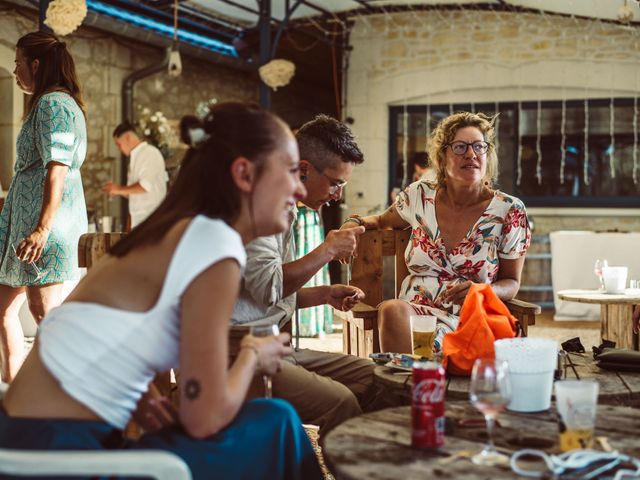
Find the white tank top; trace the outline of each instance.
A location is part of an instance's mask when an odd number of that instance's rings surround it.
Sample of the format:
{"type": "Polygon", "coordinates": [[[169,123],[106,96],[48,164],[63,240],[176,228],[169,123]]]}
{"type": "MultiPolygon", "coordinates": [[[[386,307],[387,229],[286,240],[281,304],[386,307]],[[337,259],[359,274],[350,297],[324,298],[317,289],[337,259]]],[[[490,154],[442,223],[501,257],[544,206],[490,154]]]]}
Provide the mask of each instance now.
{"type": "Polygon", "coordinates": [[[66,392],[110,424],[121,429],[125,427],[141,396],[147,391],[148,385],[156,374],[179,366],[180,313],[180,300],[184,291],[197,276],[214,263],[227,258],[233,258],[244,268],[246,257],[240,235],[221,220],[197,216],[189,224],[178,243],[170,263],[158,301],[151,309],[145,312],[134,312],[87,302],[68,302],[52,310],[42,322],[38,336],[40,356],[44,364],[66,392]]]}

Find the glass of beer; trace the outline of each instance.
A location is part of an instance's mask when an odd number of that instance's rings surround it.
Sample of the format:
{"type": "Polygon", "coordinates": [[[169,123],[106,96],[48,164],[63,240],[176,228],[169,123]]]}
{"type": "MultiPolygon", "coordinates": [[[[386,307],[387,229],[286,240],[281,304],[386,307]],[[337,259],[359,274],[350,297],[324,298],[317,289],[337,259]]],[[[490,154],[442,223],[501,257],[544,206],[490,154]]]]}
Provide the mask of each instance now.
{"type": "Polygon", "coordinates": [[[558,412],[560,449],[564,452],[576,449],[590,449],[593,445],[599,385],[596,380],[565,380],[555,382],[556,405],[558,412]]]}
{"type": "Polygon", "coordinates": [[[433,358],[433,347],[435,335],[436,317],[428,315],[410,315],[410,321],[412,336],[412,353],[429,359],[433,358]]]}

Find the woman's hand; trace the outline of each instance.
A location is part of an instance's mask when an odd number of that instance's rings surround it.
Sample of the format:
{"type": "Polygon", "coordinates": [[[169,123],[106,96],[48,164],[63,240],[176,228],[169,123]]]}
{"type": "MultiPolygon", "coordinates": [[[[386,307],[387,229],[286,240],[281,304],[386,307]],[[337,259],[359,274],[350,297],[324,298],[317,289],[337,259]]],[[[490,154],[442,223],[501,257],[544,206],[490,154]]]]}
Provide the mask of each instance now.
{"type": "Polygon", "coordinates": [[[20,261],[29,263],[36,262],[41,256],[50,232],[49,229],[42,227],[37,227],[33,232],[22,240],[16,247],[16,255],[20,261]]]}
{"type": "Polygon", "coordinates": [[[179,415],[178,411],[169,398],[165,397],[155,398],[147,398],[144,396],[133,415],[134,420],[143,428],[145,432],[154,432],[166,427],[179,423],[179,415]]]}
{"type": "Polygon", "coordinates": [[[447,285],[445,291],[441,297],[443,303],[447,303],[462,304],[464,301],[469,290],[469,289],[473,282],[467,280],[459,283],[451,283],[447,285]]]}
{"type": "Polygon", "coordinates": [[[328,294],[325,302],[338,310],[345,311],[351,310],[354,306],[365,298],[364,292],[360,289],[356,287],[339,284],[329,286],[328,294]]]}
{"type": "Polygon", "coordinates": [[[281,359],[285,356],[289,355],[294,351],[288,344],[291,336],[287,333],[282,333],[277,336],[261,337],[255,337],[251,335],[246,335],[241,342],[240,349],[244,348],[253,350],[257,356],[257,371],[262,374],[267,375],[273,375],[281,370],[281,359]]]}

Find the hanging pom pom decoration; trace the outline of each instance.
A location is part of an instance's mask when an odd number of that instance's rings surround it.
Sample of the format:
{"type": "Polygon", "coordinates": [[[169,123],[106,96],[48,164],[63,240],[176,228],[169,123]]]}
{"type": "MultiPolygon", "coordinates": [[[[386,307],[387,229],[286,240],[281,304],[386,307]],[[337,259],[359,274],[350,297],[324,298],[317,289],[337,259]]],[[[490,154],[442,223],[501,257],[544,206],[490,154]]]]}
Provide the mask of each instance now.
{"type": "Polygon", "coordinates": [[[63,36],[69,35],[77,29],[82,23],[87,14],[87,6],[85,0],[53,0],[49,5],[46,12],[46,17],[44,22],[56,35],[63,36]]]}
{"type": "Polygon", "coordinates": [[[288,85],[295,72],[295,65],[290,61],[283,59],[274,59],[259,68],[259,75],[263,82],[275,91],[280,87],[288,85]]]}

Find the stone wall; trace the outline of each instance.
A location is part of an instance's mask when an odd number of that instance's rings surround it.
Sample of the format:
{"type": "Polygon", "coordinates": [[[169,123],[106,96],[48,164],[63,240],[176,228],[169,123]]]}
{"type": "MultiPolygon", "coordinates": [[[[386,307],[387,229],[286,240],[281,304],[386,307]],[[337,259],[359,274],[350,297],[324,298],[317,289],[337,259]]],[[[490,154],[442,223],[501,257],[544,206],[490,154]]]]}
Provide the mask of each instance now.
{"type": "MultiPolygon", "coordinates": [[[[365,165],[357,168],[346,194],[349,212],[363,213],[387,202],[389,123],[389,106],[474,102],[549,100],[637,95],[640,88],[640,30],[636,27],[552,15],[464,10],[456,11],[427,11],[356,17],[350,41],[352,48],[347,85],[347,115],[356,120],[352,127],[366,156],[365,165]]],[[[574,215],[570,221],[563,218],[568,212],[547,215],[537,223],[547,231],[561,229],[617,228],[640,231],[640,209],[636,209],[634,217],[615,218],[615,211],[606,213],[595,224],[590,216],[574,215]]]]}
{"type": "MultiPolygon", "coordinates": [[[[88,109],[88,154],[82,170],[87,206],[101,215],[108,210],[113,215],[119,214],[118,201],[108,202],[99,187],[110,178],[119,179],[119,155],[110,134],[121,119],[121,88],[124,78],[132,72],[161,59],[165,53],[157,48],[151,48],[135,42],[88,28],[82,28],[65,39],[74,58],[88,109]]],[[[199,102],[213,98],[222,101],[228,100],[257,101],[257,81],[255,75],[183,57],[183,75],[173,78],[162,72],[137,82],[134,92],[134,109],[137,104],[163,112],[174,125],[184,114],[193,114],[199,102]]],[[[0,14],[0,89],[0,102],[3,107],[3,118],[0,122],[0,180],[4,189],[8,188],[15,159],[15,137],[20,127],[22,114],[22,95],[12,78],[7,82],[7,73],[14,70],[15,43],[23,35],[38,28],[35,13],[9,8],[0,14]],[[6,104],[13,104],[13,110],[7,115],[6,104]]],[[[175,156],[167,161],[169,165],[175,164],[183,152],[177,149],[175,156]]]]}

